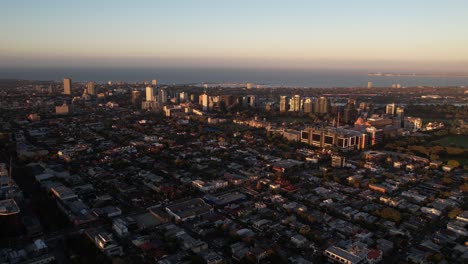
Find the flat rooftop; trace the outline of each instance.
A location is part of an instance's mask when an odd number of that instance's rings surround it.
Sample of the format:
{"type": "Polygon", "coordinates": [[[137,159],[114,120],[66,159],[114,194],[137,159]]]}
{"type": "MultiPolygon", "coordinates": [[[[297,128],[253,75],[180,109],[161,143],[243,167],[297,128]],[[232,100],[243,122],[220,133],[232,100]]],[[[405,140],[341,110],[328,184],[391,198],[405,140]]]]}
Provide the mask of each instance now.
{"type": "Polygon", "coordinates": [[[195,198],[190,200],[174,204],[171,205],[166,207],[166,210],[170,211],[172,214],[176,215],[182,219],[204,214],[210,212],[212,209],[212,207],[204,202],[203,200],[199,198],[195,198]]]}
{"type": "Polygon", "coordinates": [[[0,200],[0,216],[4,216],[17,214],[21,211],[20,210],[15,200],[11,199],[7,199],[5,200],[0,200]]]}

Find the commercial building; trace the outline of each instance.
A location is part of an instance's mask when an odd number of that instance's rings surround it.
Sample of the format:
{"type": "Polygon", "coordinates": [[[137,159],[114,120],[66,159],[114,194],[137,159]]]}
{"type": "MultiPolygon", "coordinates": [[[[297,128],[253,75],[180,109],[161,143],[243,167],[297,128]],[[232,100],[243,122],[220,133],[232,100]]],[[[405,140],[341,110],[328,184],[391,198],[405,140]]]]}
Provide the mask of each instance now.
{"type": "Polygon", "coordinates": [[[70,95],[71,93],[72,86],[72,82],[71,78],[64,78],[63,82],[64,92],[65,95],[70,95]]]}
{"type": "Polygon", "coordinates": [[[205,93],[200,96],[200,105],[202,106],[202,110],[205,111],[207,111],[209,106],[208,97],[209,96],[205,93]]]}
{"type": "Polygon", "coordinates": [[[341,263],[348,264],[356,264],[361,263],[364,259],[365,258],[356,255],[348,251],[338,247],[334,246],[328,248],[325,252],[325,254],[331,262],[341,263]]]}
{"type": "Polygon", "coordinates": [[[146,101],[155,101],[154,95],[154,91],[153,87],[149,86],[147,87],[146,88],[146,101]]]}
{"type": "Polygon", "coordinates": [[[340,151],[345,151],[364,148],[366,144],[361,141],[365,140],[365,139],[360,132],[352,130],[330,127],[318,128],[307,128],[301,131],[301,141],[308,144],[319,147],[337,147],[340,151]]]}
{"type": "Polygon", "coordinates": [[[56,106],[55,110],[56,114],[60,115],[64,115],[69,114],[69,107],[68,105],[64,103],[64,104],[60,106],[56,106]]]}
{"type": "Polygon", "coordinates": [[[86,86],[87,87],[86,90],[89,96],[90,95],[94,95],[92,96],[96,95],[96,83],[94,82],[88,82],[86,86]]]}
{"type": "Polygon", "coordinates": [[[280,112],[284,112],[288,110],[289,109],[289,105],[287,101],[287,96],[280,96],[280,112]]]}
{"type": "Polygon", "coordinates": [[[213,211],[213,207],[207,204],[200,198],[196,198],[194,199],[178,203],[176,203],[166,207],[166,211],[172,216],[173,216],[176,221],[184,221],[195,218],[202,215],[212,213],[213,211]]]}
{"type": "Polygon", "coordinates": [[[313,103],[311,98],[305,98],[304,101],[303,105],[303,109],[304,113],[312,113],[313,111],[313,103]]]}
{"type": "Polygon", "coordinates": [[[132,105],[135,107],[140,107],[142,102],[141,92],[137,90],[133,90],[132,93],[132,99],[131,97],[132,105]]]}
{"type": "Polygon", "coordinates": [[[325,97],[319,97],[321,98],[316,98],[316,101],[314,107],[314,112],[317,113],[321,114],[325,114],[329,112],[330,106],[329,99],[325,97]]]}
{"type": "Polygon", "coordinates": [[[301,99],[299,95],[294,95],[292,99],[291,98],[290,111],[298,112],[301,111],[301,99]]]}
{"type": "Polygon", "coordinates": [[[394,115],[396,110],[396,107],[394,103],[390,104],[387,104],[386,107],[386,114],[390,115],[394,115]]]}

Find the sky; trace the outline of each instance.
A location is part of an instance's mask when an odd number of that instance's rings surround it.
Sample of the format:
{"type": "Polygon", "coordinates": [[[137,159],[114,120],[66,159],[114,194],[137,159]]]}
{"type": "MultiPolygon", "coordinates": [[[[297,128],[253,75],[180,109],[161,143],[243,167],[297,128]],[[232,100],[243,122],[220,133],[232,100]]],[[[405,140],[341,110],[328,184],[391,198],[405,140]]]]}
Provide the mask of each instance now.
{"type": "Polygon", "coordinates": [[[139,0],[132,1],[108,0],[15,0],[2,2],[0,12],[0,67],[213,67],[258,68],[319,69],[422,71],[445,72],[468,72],[468,15],[468,0],[318,0],[280,0],[139,0]]]}

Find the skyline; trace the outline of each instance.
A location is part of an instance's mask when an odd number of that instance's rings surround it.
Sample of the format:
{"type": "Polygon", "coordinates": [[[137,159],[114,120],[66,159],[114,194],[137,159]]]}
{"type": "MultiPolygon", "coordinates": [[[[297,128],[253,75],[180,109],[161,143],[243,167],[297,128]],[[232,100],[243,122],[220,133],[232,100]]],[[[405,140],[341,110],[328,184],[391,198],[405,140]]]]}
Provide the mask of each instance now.
{"type": "Polygon", "coordinates": [[[150,1],[139,1],[137,8],[123,1],[101,1],[97,3],[90,1],[71,2],[39,1],[17,1],[4,3],[0,16],[0,28],[6,37],[0,45],[0,67],[108,67],[112,68],[139,67],[221,67],[225,68],[304,69],[366,71],[468,72],[468,37],[457,29],[468,24],[468,19],[462,12],[468,8],[468,3],[461,1],[422,1],[381,3],[365,0],[344,3],[340,1],[296,1],[286,4],[280,1],[235,2],[203,1],[156,2],[150,1]]]}

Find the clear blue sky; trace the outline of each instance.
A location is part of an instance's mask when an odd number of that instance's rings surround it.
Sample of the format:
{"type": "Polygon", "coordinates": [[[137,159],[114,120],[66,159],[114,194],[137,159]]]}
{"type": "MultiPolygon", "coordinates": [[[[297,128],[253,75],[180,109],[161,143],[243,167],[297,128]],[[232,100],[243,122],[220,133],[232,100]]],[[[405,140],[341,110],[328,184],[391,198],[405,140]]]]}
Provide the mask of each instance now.
{"type": "Polygon", "coordinates": [[[364,69],[401,69],[441,71],[468,71],[468,0],[320,0],[297,1],[253,0],[156,0],[140,1],[98,0],[41,0],[2,1],[0,12],[0,66],[145,66],[197,66],[315,68],[364,69]]]}

